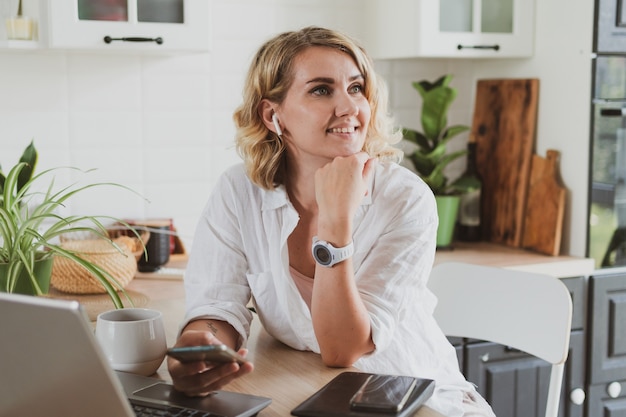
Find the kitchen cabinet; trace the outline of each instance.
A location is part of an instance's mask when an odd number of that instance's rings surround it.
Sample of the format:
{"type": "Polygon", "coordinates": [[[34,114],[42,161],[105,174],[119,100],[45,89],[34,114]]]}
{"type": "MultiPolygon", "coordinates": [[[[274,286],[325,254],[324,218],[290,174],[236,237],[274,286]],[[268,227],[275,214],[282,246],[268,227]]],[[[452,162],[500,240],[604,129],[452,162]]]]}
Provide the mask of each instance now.
{"type": "Polygon", "coordinates": [[[616,380],[626,379],[626,272],[590,276],[590,290],[591,310],[594,314],[590,319],[591,338],[590,349],[591,366],[590,379],[590,384],[603,383],[609,383],[616,380]]]}
{"type": "Polygon", "coordinates": [[[459,362],[459,369],[463,370],[464,368],[464,343],[465,339],[464,338],[456,337],[447,337],[450,344],[455,348],[458,364],[459,362]]]}
{"type": "Polygon", "coordinates": [[[366,48],[375,59],[384,59],[422,57],[470,58],[527,57],[532,55],[534,39],[534,0],[368,0],[366,11],[366,19],[368,29],[363,35],[363,42],[366,48]]]}
{"type": "Polygon", "coordinates": [[[590,331],[589,350],[590,355],[589,384],[589,416],[618,415],[626,415],[626,272],[621,271],[591,276],[589,284],[590,292],[590,308],[593,313],[590,317],[590,331]]]}
{"type": "Polygon", "coordinates": [[[47,44],[49,48],[104,50],[118,51],[123,50],[162,52],[181,51],[209,51],[209,2],[204,0],[120,0],[113,2],[103,0],[99,1],[74,0],[61,2],[48,0],[46,13],[48,17],[47,44]],[[125,41],[120,39],[133,39],[137,41],[125,41]],[[106,6],[112,3],[117,7],[106,6]]]}
{"type": "MultiPolygon", "coordinates": [[[[495,343],[480,342],[466,345],[466,366],[465,371],[467,379],[477,385],[479,391],[491,405],[497,417],[526,417],[533,416],[542,417],[545,413],[551,365],[547,362],[537,358],[495,343]]],[[[576,390],[581,390],[584,385],[584,336],[581,330],[572,332],[568,360],[565,366],[562,392],[559,413],[560,417],[582,417],[584,412],[583,404],[570,401],[570,394],[576,390]]]]}
{"type": "Polygon", "coordinates": [[[205,0],[72,0],[63,1],[46,0],[23,0],[27,11],[38,20],[38,40],[34,42],[6,42],[4,48],[42,48],[72,50],[107,51],[119,52],[128,51],[143,53],[203,52],[209,51],[210,41],[209,21],[210,15],[210,2],[205,0]]]}
{"type": "Polygon", "coordinates": [[[605,385],[601,384],[592,385],[589,389],[588,410],[588,416],[593,417],[597,416],[602,417],[622,416],[626,415],[626,381],[615,381],[610,384],[605,385]]]}

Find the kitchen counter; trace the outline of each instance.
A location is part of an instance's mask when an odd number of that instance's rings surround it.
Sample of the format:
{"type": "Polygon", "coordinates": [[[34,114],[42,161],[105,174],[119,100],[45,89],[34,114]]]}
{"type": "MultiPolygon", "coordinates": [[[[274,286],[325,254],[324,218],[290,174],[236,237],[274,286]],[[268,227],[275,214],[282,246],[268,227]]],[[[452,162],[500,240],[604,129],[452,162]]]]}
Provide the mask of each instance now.
{"type": "Polygon", "coordinates": [[[512,269],[545,274],[559,278],[588,275],[592,274],[595,269],[595,263],[594,259],[569,256],[550,256],[530,251],[487,242],[475,242],[471,243],[455,242],[451,250],[438,250],[435,257],[435,264],[446,262],[461,262],[512,269]]]}
{"type": "MultiPolygon", "coordinates": [[[[454,250],[438,250],[435,259],[435,264],[446,262],[463,262],[546,274],[560,278],[584,276],[592,274],[594,267],[594,260],[590,258],[584,258],[569,256],[548,256],[534,252],[486,242],[468,243],[454,243],[454,250]]],[[[167,304],[184,304],[184,289],[182,283],[182,275],[174,277],[145,273],[138,273],[136,279],[131,282],[128,287],[132,294],[150,294],[149,301],[167,304]]],[[[184,268],[187,261],[187,254],[173,256],[165,267],[172,268],[184,268]]],[[[107,299],[107,295],[83,296],[80,299],[89,299],[95,297],[107,299]]],[[[96,306],[103,309],[105,306],[96,306]]],[[[183,319],[182,316],[175,319],[183,319]]]]}
{"type": "MultiPolygon", "coordinates": [[[[512,269],[544,274],[560,278],[590,275],[595,271],[595,261],[591,258],[586,258],[571,256],[550,256],[531,251],[488,242],[454,242],[451,249],[441,249],[437,250],[434,263],[451,262],[461,262],[512,269]]],[[[181,269],[185,267],[187,260],[187,253],[173,255],[166,267],[170,268],[181,269]]],[[[165,274],[137,273],[137,278],[159,278],[182,279],[182,275],[177,272],[171,276],[165,274]]]]}

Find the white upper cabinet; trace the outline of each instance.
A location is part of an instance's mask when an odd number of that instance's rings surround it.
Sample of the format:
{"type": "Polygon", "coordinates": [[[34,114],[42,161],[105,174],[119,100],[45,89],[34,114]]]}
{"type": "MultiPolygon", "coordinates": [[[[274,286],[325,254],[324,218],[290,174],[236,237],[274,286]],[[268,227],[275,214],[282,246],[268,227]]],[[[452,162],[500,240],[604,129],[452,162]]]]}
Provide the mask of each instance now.
{"type": "Polygon", "coordinates": [[[49,48],[118,51],[128,50],[138,52],[200,52],[209,50],[210,43],[209,20],[209,9],[210,1],[202,0],[41,0],[39,13],[42,18],[40,29],[40,43],[49,48]]]}
{"type": "Polygon", "coordinates": [[[534,31],[534,0],[367,0],[366,22],[370,25],[364,37],[364,45],[375,59],[383,59],[421,57],[464,57],[468,58],[527,57],[533,55],[534,31]]]}

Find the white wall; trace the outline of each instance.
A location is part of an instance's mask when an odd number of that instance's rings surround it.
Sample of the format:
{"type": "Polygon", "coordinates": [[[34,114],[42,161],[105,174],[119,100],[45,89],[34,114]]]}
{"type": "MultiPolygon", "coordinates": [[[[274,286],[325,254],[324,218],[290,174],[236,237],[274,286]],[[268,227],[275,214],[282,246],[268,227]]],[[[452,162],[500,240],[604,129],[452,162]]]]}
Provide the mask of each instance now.
{"type": "MultiPolygon", "coordinates": [[[[71,210],[84,213],[103,213],[124,217],[173,217],[186,245],[191,245],[195,223],[216,178],[223,169],[239,160],[233,147],[232,111],[240,102],[243,78],[252,54],[263,41],[278,31],[310,24],[325,25],[357,33],[359,25],[359,0],[212,0],[211,26],[213,41],[211,53],[164,57],[54,52],[0,52],[0,164],[7,169],[16,162],[22,150],[33,137],[40,152],[39,170],[61,164],[98,169],[94,178],[121,182],[139,191],[152,202],[148,203],[129,194],[111,191],[77,199],[71,210]]],[[[562,152],[562,176],[570,191],[565,231],[565,252],[581,256],[585,252],[590,83],[590,53],[593,4],[584,0],[537,1],[536,55],[528,60],[435,60],[421,59],[377,62],[377,67],[389,81],[393,110],[400,124],[419,127],[419,97],[410,85],[411,81],[436,78],[444,73],[454,73],[453,85],[460,91],[450,115],[450,122],[471,124],[476,79],[499,77],[537,77],[541,79],[537,152],[543,155],[549,147],[562,152]]],[[[462,149],[466,138],[461,138],[454,145],[462,149]]]]}

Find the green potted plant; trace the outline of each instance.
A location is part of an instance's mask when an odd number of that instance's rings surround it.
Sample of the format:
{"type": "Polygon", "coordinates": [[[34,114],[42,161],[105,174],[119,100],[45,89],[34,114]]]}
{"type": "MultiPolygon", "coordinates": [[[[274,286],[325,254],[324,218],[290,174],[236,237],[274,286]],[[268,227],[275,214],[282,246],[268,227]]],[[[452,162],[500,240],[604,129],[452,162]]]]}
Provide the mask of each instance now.
{"type": "Polygon", "coordinates": [[[408,128],[403,128],[403,138],[417,146],[415,150],[407,156],[420,176],[432,190],[436,198],[439,217],[439,225],[437,239],[437,246],[441,248],[449,246],[452,239],[460,197],[444,172],[446,167],[453,161],[466,154],[466,149],[448,153],[447,148],[448,142],[462,133],[469,130],[469,126],[461,125],[448,126],[448,111],[451,104],[457,96],[457,90],[449,86],[453,76],[449,74],[441,77],[432,83],[426,80],[412,83],[413,88],[418,91],[422,99],[421,122],[423,132],[408,128]]]}
{"type": "Polygon", "coordinates": [[[100,266],[84,259],[75,252],[61,247],[60,237],[65,234],[89,232],[107,241],[121,253],[125,252],[109,237],[103,221],[127,223],[109,216],[74,215],[63,217],[57,213],[70,198],[83,190],[106,185],[130,189],[122,185],[113,183],[94,183],[80,186],[75,184],[56,191],[54,185],[54,172],[61,169],[80,170],[72,167],[62,167],[49,169],[35,175],[34,171],[37,160],[37,153],[32,141],[16,164],[5,176],[0,167],[0,292],[16,292],[37,295],[47,294],[49,288],[53,257],[58,256],[69,259],[91,273],[94,278],[102,284],[116,308],[122,308],[123,304],[118,291],[125,293],[118,280],[100,266]],[[48,183],[43,183],[47,178],[51,178],[48,183]]]}

